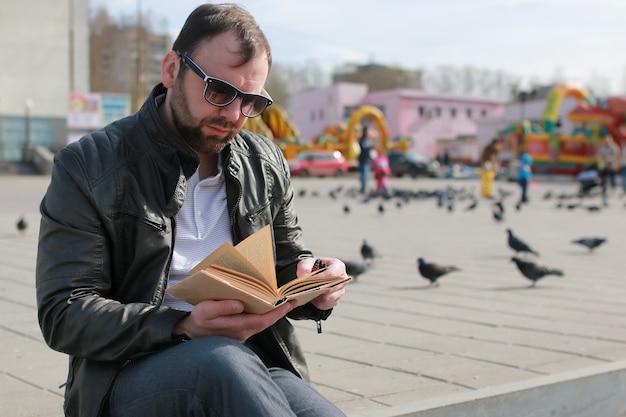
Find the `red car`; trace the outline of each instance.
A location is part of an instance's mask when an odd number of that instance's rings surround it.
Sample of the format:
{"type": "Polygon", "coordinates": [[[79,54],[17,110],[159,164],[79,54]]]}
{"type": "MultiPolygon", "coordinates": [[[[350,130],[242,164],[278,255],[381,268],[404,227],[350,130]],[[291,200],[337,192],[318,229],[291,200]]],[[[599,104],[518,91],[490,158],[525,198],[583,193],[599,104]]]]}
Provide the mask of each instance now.
{"type": "Polygon", "coordinates": [[[347,173],[353,167],[350,163],[346,161],[341,152],[336,151],[312,150],[302,152],[288,162],[291,173],[291,175],[304,177],[311,176],[341,176],[347,173]]]}

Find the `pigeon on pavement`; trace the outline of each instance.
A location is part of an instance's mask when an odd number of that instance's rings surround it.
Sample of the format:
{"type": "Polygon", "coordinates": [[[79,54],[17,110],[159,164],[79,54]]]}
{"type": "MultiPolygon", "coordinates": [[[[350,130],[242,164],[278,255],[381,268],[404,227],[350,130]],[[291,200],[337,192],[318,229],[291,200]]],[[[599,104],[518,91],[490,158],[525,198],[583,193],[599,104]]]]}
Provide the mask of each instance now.
{"type": "Polygon", "coordinates": [[[589,236],[587,237],[580,238],[572,241],[573,244],[579,244],[588,248],[589,252],[593,252],[596,248],[607,242],[608,239],[594,236],[589,236]]]}
{"type": "Polygon", "coordinates": [[[375,259],[375,258],[380,257],[380,255],[375,248],[364,239],[360,249],[361,255],[365,263],[369,265],[372,265],[375,259]]]}
{"type": "Polygon", "coordinates": [[[455,271],[460,271],[459,267],[453,266],[448,266],[440,265],[431,262],[427,262],[421,257],[417,259],[417,264],[418,270],[421,276],[430,281],[430,286],[439,286],[438,279],[442,276],[455,271]]]}
{"type": "Polygon", "coordinates": [[[27,232],[26,231],[28,227],[28,223],[25,218],[26,217],[22,215],[19,219],[16,224],[16,227],[19,233],[23,234],[27,232]]]}
{"type": "Polygon", "coordinates": [[[557,269],[553,269],[535,264],[535,263],[523,260],[517,257],[512,257],[511,261],[515,262],[516,265],[520,272],[528,279],[532,281],[531,287],[535,286],[537,281],[542,278],[549,275],[553,275],[562,277],[564,274],[562,270],[557,269]]]}
{"type": "Polygon", "coordinates": [[[517,253],[530,253],[539,256],[539,253],[533,250],[530,246],[513,234],[513,232],[510,228],[507,229],[508,237],[508,246],[512,249],[517,253]]]}
{"type": "Polygon", "coordinates": [[[356,282],[359,276],[363,274],[368,271],[369,267],[365,262],[353,261],[347,260],[343,260],[346,268],[346,273],[353,278],[354,282],[356,282]]]}

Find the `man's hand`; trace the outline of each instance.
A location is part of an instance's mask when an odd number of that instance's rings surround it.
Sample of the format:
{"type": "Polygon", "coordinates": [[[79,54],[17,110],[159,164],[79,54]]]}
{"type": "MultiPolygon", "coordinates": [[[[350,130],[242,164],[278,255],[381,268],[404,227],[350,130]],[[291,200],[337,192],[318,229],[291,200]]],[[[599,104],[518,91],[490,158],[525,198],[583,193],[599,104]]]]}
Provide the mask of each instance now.
{"type": "Polygon", "coordinates": [[[205,336],[225,336],[242,342],[269,327],[283,317],[298,304],[294,301],[287,302],[264,314],[253,314],[243,313],[244,306],[240,301],[232,300],[213,301],[207,300],[195,305],[191,313],[177,324],[173,332],[174,335],[186,335],[192,339],[205,336]]]}
{"type": "MultiPolygon", "coordinates": [[[[345,293],[345,287],[349,281],[347,281],[330,288],[310,302],[316,307],[321,310],[328,310],[336,306],[345,293]]],[[[322,262],[326,265],[326,269],[318,274],[320,277],[325,276],[339,276],[348,277],[345,268],[345,264],[337,258],[321,258],[322,262]]],[[[310,272],[316,259],[310,258],[299,262],[297,269],[297,276],[305,275],[310,272]]]]}

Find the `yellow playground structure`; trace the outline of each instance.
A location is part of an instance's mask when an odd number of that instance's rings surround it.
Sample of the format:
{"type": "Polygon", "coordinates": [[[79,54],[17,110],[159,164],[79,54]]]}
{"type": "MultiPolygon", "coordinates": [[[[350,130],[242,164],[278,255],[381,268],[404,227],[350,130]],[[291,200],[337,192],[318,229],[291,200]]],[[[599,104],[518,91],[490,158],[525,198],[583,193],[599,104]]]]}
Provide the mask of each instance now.
{"type": "Polygon", "coordinates": [[[347,161],[355,162],[360,151],[358,141],[365,118],[368,124],[373,124],[375,129],[371,129],[374,138],[378,143],[379,150],[384,151],[391,149],[397,149],[405,151],[410,147],[410,137],[402,136],[390,141],[385,116],[377,107],[367,105],[361,106],[355,110],[346,123],[326,126],[321,133],[305,144],[300,141],[300,133],[283,108],[277,105],[272,105],[266,109],[260,117],[254,118],[249,118],[244,126],[244,129],[261,134],[273,140],[282,150],[287,159],[291,159],[301,151],[305,149],[314,149],[337,150],[341,151],[347,161]]]}

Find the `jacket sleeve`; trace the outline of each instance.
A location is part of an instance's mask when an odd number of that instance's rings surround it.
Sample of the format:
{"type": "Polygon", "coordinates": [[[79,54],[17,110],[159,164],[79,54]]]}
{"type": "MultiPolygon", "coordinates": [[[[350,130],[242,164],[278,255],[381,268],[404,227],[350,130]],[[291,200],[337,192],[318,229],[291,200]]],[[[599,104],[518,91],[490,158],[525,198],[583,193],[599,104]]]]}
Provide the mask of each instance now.
{"type": "MultiPolygon", "coordinates": [[[[313,257],[312,252],[305,247],[302,230],[299,224],[294,205],[294,199],[295,193],[291,183],[287,164],[281,154],[280,156],[285,174],[284,191],[283,197],[274,220],[274,239],[276,248],[277,266],[277,276],[278,286],[282,285],[296,277],[297,263],[303,259],[313,257]]],[[[325,320],[330,314],[332,310],[320,310],[310,303],[299,306],[289,313],[288,318],[299,320],[307,319],[316,320],[325,320]]]]}
{"type": "Polygon", "coordinates": [[[93,201],[92,186],[74,153],[64,149],[57,156],[49,187],[40,207],[41,223],[36,268],[36,290],[39,322],[46,343],[54,349],[74,356],[103,361],[123,361],[155,351],[172,344],[172,328],[186,313],[144,302],[124,304],[114,299],[115,290],[111,267],[111,243],[101,220],[102,213],[93,201]]]}

